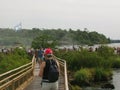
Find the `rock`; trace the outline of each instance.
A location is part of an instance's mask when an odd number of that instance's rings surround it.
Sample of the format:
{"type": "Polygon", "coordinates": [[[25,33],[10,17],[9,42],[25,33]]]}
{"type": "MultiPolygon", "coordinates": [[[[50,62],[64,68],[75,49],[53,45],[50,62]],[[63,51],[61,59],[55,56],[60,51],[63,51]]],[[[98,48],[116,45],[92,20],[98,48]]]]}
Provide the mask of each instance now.
{"type": "Polygon", "coordinates": [[[109,83],[105,84],[100,87],[103,88],[114,89],[115,88],[113,84],[109,83]]]}

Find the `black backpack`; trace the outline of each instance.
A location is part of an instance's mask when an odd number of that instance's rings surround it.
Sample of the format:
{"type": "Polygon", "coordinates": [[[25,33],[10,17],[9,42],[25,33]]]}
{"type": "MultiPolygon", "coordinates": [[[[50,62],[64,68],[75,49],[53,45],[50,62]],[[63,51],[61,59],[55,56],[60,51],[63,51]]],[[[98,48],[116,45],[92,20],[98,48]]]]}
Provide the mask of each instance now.
{"type": "Polygon", "coordinates": [[[50,60],[50,62],[48,74],[48,78],[49,82],[56,82],[57,81],[59,77],[59,73],[58,66],[55,60],[50,60]]]}

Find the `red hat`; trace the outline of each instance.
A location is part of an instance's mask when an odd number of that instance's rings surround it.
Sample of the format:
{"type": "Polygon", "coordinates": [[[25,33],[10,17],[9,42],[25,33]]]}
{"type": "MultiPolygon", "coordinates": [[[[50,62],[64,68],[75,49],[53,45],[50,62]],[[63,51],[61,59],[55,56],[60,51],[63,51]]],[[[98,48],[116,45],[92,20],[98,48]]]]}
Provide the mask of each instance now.
{"type": "Polygon", "coordinates": [[[52,49],[48,48],[46,48],[44,52],[45,55],[49,54],[53,54],[53,53],[52,49]]]}

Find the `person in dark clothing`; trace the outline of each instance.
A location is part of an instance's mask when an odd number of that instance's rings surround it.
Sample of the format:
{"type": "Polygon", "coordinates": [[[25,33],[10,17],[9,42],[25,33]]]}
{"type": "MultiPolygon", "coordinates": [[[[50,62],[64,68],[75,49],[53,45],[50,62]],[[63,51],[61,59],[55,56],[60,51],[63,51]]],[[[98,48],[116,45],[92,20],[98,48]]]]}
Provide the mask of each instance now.
{"type": "Polygon", "coordinates": [[[44,52],[43,48],[40,48],[38,51],[38,59],[39,67],[42,62],[44,57],[42,56],[44,56],[44,52]]]}
{"type": "Polygon", "coordinates": [[[40,76],[42,84],[41,86],[41,90],[58,90],[58,80],[54,81],[55,82],[50,82],[48,78],[49,78],[48,75],[50,66],[50,62],[52,59],[54,63],[56,63],[58,71],[60,71],[59,66],[59,65],[58,61],[54,58],[53,53],[53,52],[50,48],[46,48],[48,49],[45,49],[44,54],[44,59],[40,66],[39,76],[40,76]]]}

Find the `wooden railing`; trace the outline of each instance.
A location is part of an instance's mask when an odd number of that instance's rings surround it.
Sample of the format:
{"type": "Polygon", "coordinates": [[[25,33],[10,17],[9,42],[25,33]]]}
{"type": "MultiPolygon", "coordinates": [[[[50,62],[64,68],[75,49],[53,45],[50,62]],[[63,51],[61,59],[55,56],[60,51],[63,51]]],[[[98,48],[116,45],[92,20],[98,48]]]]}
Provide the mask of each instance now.
{"type": "Polygon", "coordinates": [[[20,67],[7,72],[0,75],[0,90],[23,90],[24,86],[25,88],[27,84],[30,83],[30,80],[31,82],[34,76],[33,72],[35,63],[35,57],[33,56],[32,62],[29,63],[20,67]]]}
{"type": "Polygon", "coordinates": [[[60,71],[62,75],[64,78],[64,90],[69,90],[69,85],[68,87],[69,83],[68,82],[67,69],[66,61],[57,57],[54,57],[58,60],[60,67],[60,71]]]}

